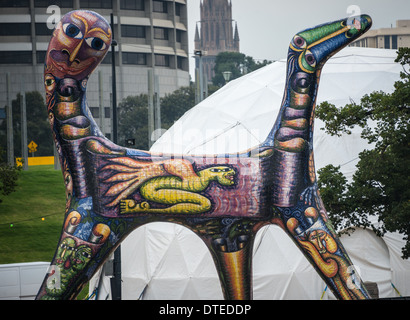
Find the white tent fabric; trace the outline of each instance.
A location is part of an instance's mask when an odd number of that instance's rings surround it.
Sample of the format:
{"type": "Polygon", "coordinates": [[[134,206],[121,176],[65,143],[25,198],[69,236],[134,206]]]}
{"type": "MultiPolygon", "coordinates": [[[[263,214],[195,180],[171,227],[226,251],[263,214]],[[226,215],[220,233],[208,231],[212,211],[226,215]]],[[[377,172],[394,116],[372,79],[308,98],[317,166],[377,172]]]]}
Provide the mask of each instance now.
{"type": "MultiPolygon", "coordinates": [[[[151,151],[181,154],[210,154],[242,151],[263,142],[273,125],[278,113],[284,89],[286,61],[278,61],[229,83],[186,113],[152,146],[151,151]]],[[[209,252],[200,239],[185,227],[167,223],[153,223],[137,229],[121,245],[122,261],[123,299],[223,299],[216,270],[209,252]]],[[[259,231],[255,240],[253,259],[253,279],[254,299],[334,299],[334,295],[327,290],[325,284],[288,236],[278,226],[268,226],[259,231]]],[[[323,69],[317,102],[327,101],[339,107],[352,102],[359,103],[362,96],[377,90],[392,92],[394,82],[398,80],[401,66],[393,61],[397,55],[394,50],[359,48],[352,47],[343,50],[328,61],[323,69]]],[[[410,261],[401,259],[401,252],[404,242],[402,235],[389,233],[380,239],[370,230],[359,229],[350,236],[343,236],[342,240],[354,263],[360,270],[364,280],[378,283],[379,297],[397,297],[399,293],[391,286],[392,282],[403,296],[410,296],[410,261]]],[[[316,170],[328,164],[339,165],[347,178],[351,180],[360,151],[371,147],[360,136],[360,130],[354,129],[351,135],[336,137],[329,136],[322,130],[323,124],[316,118],[314,144],[316,170]]],[[[109,295],[108,277],[104,277],[103,298],[109,295]]],[[[92,282],[90,288],[97,282],[97,275],[92,282]]]]}

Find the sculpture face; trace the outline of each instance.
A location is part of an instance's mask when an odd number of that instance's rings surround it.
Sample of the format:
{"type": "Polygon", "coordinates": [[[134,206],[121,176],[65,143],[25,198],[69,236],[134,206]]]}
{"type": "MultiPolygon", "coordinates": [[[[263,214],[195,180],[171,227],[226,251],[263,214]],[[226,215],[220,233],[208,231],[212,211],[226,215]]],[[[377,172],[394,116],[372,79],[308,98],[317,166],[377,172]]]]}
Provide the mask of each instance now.
{"type": "Polygon", "coordinates": [[[265,142],[253,149],[235,154],[188,156],[160,154],[120,147],[102,136],[88,110],[85,93],[88,77],[104,57],[111,43],[111,31],[107,22],[100,15],[87,11],[76,11],[66,14],[58,25],[50,42],[45,69],[45,85],[50,122],[66,183],[67,195],[66,215],[59,245],[52,263],[58,272],[47,275],[36,299],[70,299],[77,295],[86,281],[94,274],[126,236],[134,229],[150,222],[163,221],[178,223],[192,230],[205,242],[216,264],[226,299],[252,299],[251,273],[253,240],[259,229],[268,224],[277,224],[289,234],[338,298],[349,299],[369,298],[359,279],[355,288],[348,285],[351,278],[352,264],[330,223],[317,189],[312,142],[314,109],[321,69],[329,57],[362,34],[370,27],[371,19],[367,16],[356,17],[350,25],[346,19],[326,24],[300,32],[292,39],[288,53],[287,80],[280,114],[265,142]]]}
{"type": "Polygon", "coordinates": [[[210,179],[216,180],[222,185],[227,186],[234,185],[234,182],[235,172],[232,168],[224,166],[219,166],[221,167],[213,167],[209,169],[204,170],[204,172],[208,175],[209,175],[210,179]]]}
{"type": "Polygon", "coordinates": [[[46,64],[50,67],[49,72],[57,78],[71,77],[77,80],[82,80],[94,70],[104,57],[111,43],[111,30],[109,24],[97,14],[86,11],[76,11],[66,14],[56,27],[51,41],[49,47],[49,52],[47,56],[46,64]]]}

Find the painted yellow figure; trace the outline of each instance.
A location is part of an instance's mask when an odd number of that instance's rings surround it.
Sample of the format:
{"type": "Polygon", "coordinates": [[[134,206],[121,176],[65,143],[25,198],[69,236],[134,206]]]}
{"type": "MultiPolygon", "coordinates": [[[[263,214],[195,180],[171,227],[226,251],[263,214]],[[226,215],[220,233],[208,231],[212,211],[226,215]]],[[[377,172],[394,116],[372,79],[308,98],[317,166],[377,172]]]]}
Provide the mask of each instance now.
{"type": "MultiPolygon", "coordinates": [[[[354,285],[349,286],[349,277],[351,277],[350,272],[352,268],[350,263],[343,257],[335,253],[339,248],[337,243],[330,233],[319,229],[307,232],[305,236],[297,238],[297,241],[303,250],[309,255],[323,275],[327,278],[333,279],[334,283],[343,299],[364,299],[365,297],[358,287],[354,285]]],[[[288,228],[292,234],[296,235],[296,230],[299,224],[295,218],[290,218],[287,223],[288,228]]],[[[315,211],[313,208],[309,208],[305,211],[305,215],[310,214],[315,211]]],[[[317,212],[313,214],[317,217],[317,212]]]]}
{"type": "Polygon", "coordinates": [[[236,173],[235,170],[227,166],[214,166],[195,172],[191,162],[184,159],[176,159],[157,162],[144,162],[125,157],[121,158],[111,159],[115,162],[120,163],[120,165],[108,165],[103,169],[113,169],[122,172],[114,175],[105,181],[110,182],[118,182],[109,189],[106,194],[110,196],[118,195],[116,199],[109,205],[114,206],[120,203],[121,213],[125,214],[142,212],[153,213],[175,214],[179,213],[186,214],[195,214],[208,212],[212,208],[212,203],[205,195],[198,194],[207,188],[213,180],[223,186],[233,186],[236,173]],[[148,202],[144,201],[138,203],[134,200],[126,198],[138,189],[142,197],[147,200],[158,204],[169,205],[168,207],[162,208],[152,208],[148,202]]]}

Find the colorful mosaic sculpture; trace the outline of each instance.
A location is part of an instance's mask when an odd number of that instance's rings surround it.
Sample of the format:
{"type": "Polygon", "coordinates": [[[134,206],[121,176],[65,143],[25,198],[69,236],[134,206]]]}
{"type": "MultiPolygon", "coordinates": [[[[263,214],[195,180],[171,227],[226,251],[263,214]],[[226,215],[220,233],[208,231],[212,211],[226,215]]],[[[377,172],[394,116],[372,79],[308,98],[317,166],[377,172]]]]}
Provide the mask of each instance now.
{"type": "Polygon", "coordinates": [[[160,221],[176,223],[187,227],[199,236],[209,249],[216,265],[225,299],[252,299],[252,251],[255,235],[264,225],[277,224],[291,237],[338,299],[365,299],[370,297],[330,223],[317,189],[313,152],[313,130],[314,110],[321,70],[327,59],[371,28],[371,18],[365,15],[324,24],[298,33],[293,37],[289,48],[285,91],[278,119],[264,143],[250,150],[234,154],[188,156],[168,154],[160,154],[118,146],[104,137],[92,117],[86,102],[86,86],[90,75],[104,57],[111,44],[111,29],[106,20],[96,13],[88,11],[72,11],[64,16],[55,29],[47,53],[45,67],[45,85],[49,118],[65,180],[67,202],[63,229],[51,267],[37,295],[37,299],[73,299],[132,230],[151,222],[160,221]]]}

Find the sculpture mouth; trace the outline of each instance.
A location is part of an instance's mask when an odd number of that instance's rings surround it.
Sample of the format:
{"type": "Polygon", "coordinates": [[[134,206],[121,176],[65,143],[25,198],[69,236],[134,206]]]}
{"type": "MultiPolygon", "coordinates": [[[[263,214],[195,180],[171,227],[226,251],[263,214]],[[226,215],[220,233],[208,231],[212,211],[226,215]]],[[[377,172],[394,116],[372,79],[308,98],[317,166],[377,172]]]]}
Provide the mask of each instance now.
{"type": "Polygon", "coordinates": [[[234,183],[235,174],[234,172],[230,172],[225,174],[222,176],[232,184],[234,183]]]}
{"type": "Polygon", "coordinates": [[[72,101],[74,101],[78,99],[81,94],[81,90],[79,86],[78,81],[72,78],[64,78],[59,81],[56,89],[59,95],[63,97],[72,101]]]}
{"type": "Polygon", "coordinates": [[[67,53],[63,50],[51,50],[50,53],[51,61],[53,65],[59,72],[72,76],[76,76],[88,69],[90,66],[96,62],[96,58],[92,57],[88,58],[89,59],[83,60],[76,59],[71,63],[69,63],[67,53]]]}

